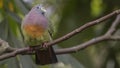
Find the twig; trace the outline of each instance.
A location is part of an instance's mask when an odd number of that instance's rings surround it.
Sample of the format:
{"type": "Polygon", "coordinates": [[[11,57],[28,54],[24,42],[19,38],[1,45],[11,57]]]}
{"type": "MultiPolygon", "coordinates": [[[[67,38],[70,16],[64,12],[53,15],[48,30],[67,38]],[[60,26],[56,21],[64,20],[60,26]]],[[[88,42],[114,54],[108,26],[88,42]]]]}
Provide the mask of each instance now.
{"type": "Polygon", "coordinates": [[[9,53],[4,54],[0,56],[0,60],[3,60],[8,58],[13,57],[19,54],[23,54],[21,53],[28,51],[29,49],[27,46],[26,48],[22,48],[16,49],[18,48],[15,49],[13,48],[14,51],[9,53]]]}
{"type": "MultiPolygon", "coordinates": [[[[110,28],[105,35],[92,39],[84,43],[77,46],[72,47],[68,48],[65,48],[56,50],[56,54],[63,54],[76,52],[85,48],[92,45],[93,44],[100,42],[106,40],[104,41],[109,40],[120,40],[120,38],[116,38],[113,36],[111,35],[115,32],[113,31],[116,31],[116,28],[119,23],[117,22],[120,22],[119,19],[120,21],[120,17],[118,16],[117,18],[110,28]]],[[[77,29],[76,29],[73,31],[55,40],[51,42],[46,43],[47,46],[51,46],[57,43],[59,43],[70,38],[75,35],[88,28],[92,26],[97,24],[102,23],[102,21],[106,20],[116,15],[120,14],[120,10],[117,10],[103,17],[91,22],[89,22],[77,29]]],[[[8,51],[11,50],[9,51],[13,51],[12,52],[4,54],[0,56],[0,60],[3,60],[8,58],[13,57],[19,54],[23,55],[24,54],[30,54],[32,53],[27,53],[28,50],[29,52],[29,47],[21,48],[16,48],[18,49],[14,48],[10,47],[12,48],[8,48],[8,51]]]]}
{"type": "Polygon", "coordinates": [[[117,28],[116,30],[117,27],[115,26],[119,25],[120,21],[120,14],[118,15],[117,15],[116,19],[113,23],[108,31],[107,31],[106,35],[112,34],[111,35],[115,32],[116,32],[117,28]]]}

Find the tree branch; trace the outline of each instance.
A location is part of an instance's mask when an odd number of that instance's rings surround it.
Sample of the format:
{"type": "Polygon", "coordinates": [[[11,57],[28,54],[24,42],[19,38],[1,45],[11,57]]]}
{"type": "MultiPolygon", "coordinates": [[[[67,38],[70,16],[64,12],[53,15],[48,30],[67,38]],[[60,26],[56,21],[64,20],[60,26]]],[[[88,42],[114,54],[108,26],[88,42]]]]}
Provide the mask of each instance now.
{"type": "Polygon", "coordinates": [[[113,35],[117,29],[116,28],[120,23],[120,14],[118,15],[117,16],[115,20],[112,24],[108,31],[105,33],[105,35],[95,38],[92,39],[84,43],[77,46],[75,46],[68,48],[60,49],[55,52],[58,54],[63,54],[76,52],[85,48],[92,45],[93,44],[103,41],[112,40],[120,40],[120,36],[113,36],[113,35]]]}
{"type": "Polygon", "coordinates": [[[117,28],[116,30],[117,26],[118,24],[119,26],[120,20],[120,14],[118,15],[117,16],[115,20],[108,31],[107,31],[106,35],[112,34],[111,35],[115,32],[116,32],[117,28]]]}
{"type": "MultiPolygon", "coordinates": [[[[46,46],[51,46],[55,44],[59,43],[68,39],[84,30],[90,27],[100,23],[104,23],[101,21],[104,21],[116,15],[118,15],[116,19],[112,24],[109,30],[102,36],[95,38],[92,39],[86,42],[76,46],[67,48],[59,49],[58,49],[55,51],[57,55],[62,54],[77,52],[80,50],[81,50],[96,43],[103,41],[112,40],[120,40],[120,36],[113,36],[113,33],[117,30],[116,28],[119,23],[120,25],[120,15],[117,14],[120,14],[120,10],[117,10],[109,14],[94,21],[86,23],[86,24],[82,26],[67,34],[51,42],[46,43],[46,46]]],[[[35,54],[33,53],[28,53],[29,49],[30,51],[29,47],[21,48],[16,48],[8,47],[6,51],[7,51],[9,52],[1,55],[0,56],[0,60],[3,60],[8,58],[13,57],[19,54],[23,55],[30,54],[35,54]]],[[[38,47],[37,45],[36,49],[42,48],[40,46],[38,47]]]]}
{"type": "Polygon", "coordinates": [[[51,46],[57,43],[61,42],[70,38],[75,35],[88,28],[94,25],[101,23],[106,23],[101,21],[104,21],[116,15],[120,14],[120,10],[115,10],[117,11],[114,11],[111,13],[98,19],[87,23],[80,27],[65,35],[53,41],[46,44],[47,46],[51,46]]]}
{"type": "Polygon", "coordinates": [[[93,44],[103,41],[114,40],[120,40],[120,36],[113,36],[114,32],[118,29],[115,28],[120,24],[120,14],[118,15],[117,16],[115,20],[112,24],[108,31],[105,33],[105,35],[95,38],[92,39],[84,43],[77,46],[72,47],[68,48],[60,49],[56,51],[57,54],[61,54],[70,53],[76,52],[85,48],[92,45],[93,44]]]}

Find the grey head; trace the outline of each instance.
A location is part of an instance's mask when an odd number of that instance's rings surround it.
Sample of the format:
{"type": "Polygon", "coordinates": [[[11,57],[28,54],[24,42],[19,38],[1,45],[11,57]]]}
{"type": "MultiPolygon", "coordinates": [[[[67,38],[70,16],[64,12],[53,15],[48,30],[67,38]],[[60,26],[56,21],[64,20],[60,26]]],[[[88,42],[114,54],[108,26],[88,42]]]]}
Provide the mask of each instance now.
{"type": "Polygon", "coordinates": [[[34,10],[33,9],[36,11],[37,11],[43,15],[45,15],[46,11],[42,5],[39,4],[35,6],[30,10],[34,10]]]}

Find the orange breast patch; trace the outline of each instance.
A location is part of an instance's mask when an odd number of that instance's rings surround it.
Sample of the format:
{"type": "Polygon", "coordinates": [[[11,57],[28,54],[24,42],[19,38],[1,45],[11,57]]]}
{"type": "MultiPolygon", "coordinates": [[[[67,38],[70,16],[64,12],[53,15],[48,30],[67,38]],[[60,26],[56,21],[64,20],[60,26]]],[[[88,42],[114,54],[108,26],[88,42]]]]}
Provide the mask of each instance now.
{"type": "Polygon", "coordinates": [[[44,28],[39,25],[25,25],[23,28],[27,34],[28,35],[32,37],[32,38],[36,38],[42,36],[45,30],[44,28]]]}

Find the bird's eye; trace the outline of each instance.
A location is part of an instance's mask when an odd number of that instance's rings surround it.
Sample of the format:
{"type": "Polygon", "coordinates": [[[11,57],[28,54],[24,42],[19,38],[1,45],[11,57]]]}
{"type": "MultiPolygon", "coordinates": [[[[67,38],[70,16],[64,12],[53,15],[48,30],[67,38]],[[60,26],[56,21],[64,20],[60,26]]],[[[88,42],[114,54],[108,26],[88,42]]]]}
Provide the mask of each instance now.
{"type": "Polygon", "coordinates": [[[38,9],[39,9],[39,6],[35,7],[38,9]]]}

